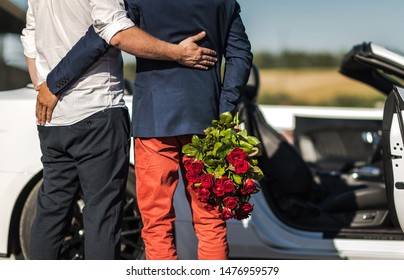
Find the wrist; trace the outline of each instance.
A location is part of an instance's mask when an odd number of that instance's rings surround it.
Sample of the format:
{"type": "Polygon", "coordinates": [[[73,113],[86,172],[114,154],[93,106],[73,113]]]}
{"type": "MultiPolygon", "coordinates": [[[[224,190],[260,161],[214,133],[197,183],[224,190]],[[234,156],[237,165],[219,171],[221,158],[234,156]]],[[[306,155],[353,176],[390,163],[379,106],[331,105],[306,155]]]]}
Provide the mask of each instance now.
{"type": "Polygon", "coordinates": [[[171,44],[168,52],[168,58],[173,61],[180,62],[183,60],[184,52],[185,48],[179,44],[171,44]]]}

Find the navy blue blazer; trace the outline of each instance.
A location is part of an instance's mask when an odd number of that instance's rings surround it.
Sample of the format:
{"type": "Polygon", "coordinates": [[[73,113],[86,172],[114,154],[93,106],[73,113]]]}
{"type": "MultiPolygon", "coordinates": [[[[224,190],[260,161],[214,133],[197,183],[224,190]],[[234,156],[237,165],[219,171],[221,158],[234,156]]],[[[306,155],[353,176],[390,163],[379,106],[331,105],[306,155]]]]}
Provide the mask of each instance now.
{"type": "MultiPolygon", "coordinates": [[[[201,134],[220,113],[228,111],[234,113],[240,96],[249,76],[252,60],[249,41],[240,16],[240,8],[236,0],[127,0],[129,13],[140,28],[152,35],[165,41],[176,43],[203,30],[207,32],[207,36],[200,42],[201,46],[213,49],[218,53],[219,58],[225,57],[225,65],[223,78],[221,68],[221,61],[209,70],[200,70],[184,67],[175,62],[165,61],[159,61],[137,58],[137,63],[132,116],[134,137],[162,137],[189,134],[201,134]]],[[[104,53],[110,48],[90,27],[88,32],[47,77],[48,86],[54,94],[60,93],[67,86],[76,79],[104,53]]]]}

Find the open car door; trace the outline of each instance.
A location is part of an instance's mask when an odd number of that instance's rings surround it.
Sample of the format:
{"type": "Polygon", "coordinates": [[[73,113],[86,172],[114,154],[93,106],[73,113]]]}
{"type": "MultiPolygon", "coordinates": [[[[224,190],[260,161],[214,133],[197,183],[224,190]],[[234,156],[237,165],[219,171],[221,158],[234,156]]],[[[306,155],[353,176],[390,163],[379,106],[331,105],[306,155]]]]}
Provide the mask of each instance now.
{"type": "Polygon", "coordinates": [[[395,86],[388,97],[385,105],[383,119],[383,131],[382,135],[383,149],[383,158],[388,206],[391,216],[392,222],[404,231],[404,124],[403,120],[404,100],[404,88],[395,86]]]}
{"type": "Polygon", "coordinates": [[[384,172],[384,178],[386,186],[387,201],[391,219],[395,226],[404,231],[404,124],[403,120],[404,100],[404,57],[394,52],[373,43],[364,43],[361,45],[355,46],[345,58],[341,66],[340,72],[349,77],[363,82],[374,87],[387,95],[388,95],[385,105],[383,114],[382,135],[382,148],[384,172]]]}

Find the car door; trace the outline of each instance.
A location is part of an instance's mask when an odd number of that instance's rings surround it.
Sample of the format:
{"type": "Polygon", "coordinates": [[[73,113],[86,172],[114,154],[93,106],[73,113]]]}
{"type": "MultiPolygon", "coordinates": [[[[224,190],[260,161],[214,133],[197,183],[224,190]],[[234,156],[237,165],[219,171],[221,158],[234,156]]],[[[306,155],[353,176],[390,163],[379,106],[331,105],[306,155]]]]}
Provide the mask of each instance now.
{"type": "Polygon", "coordinates": [[[402,113],[404,109],[404,57],[397,53],[381,46],[371,43],[363,43],[363,44],[355,46],[345,58],[340,68],[340,72],[349,77],[360,81],[372,86],[388,96],[387,97],[383,113],[382,134],[382,148],[384,175],[389,212],[392,221],[396,227],[404,231],[404,125],[402,113]]]}
{"type": "Polygon", "coordinates": [[[383,145],[383,160],[385,172],[385,177],[388,206],[393,223],[404,231],[404,124],[403,120],[404,100],[404,88],[396,86],[394,86],[387,99],[384,110],[383,121],[382,141],[383,145]]]}

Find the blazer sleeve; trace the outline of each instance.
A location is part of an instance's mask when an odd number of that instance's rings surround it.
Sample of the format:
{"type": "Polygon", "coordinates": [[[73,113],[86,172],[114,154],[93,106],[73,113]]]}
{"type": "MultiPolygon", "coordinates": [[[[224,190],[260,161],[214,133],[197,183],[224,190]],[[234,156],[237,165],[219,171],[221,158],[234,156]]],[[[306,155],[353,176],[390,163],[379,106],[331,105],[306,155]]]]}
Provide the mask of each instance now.
{"type": "MultiPolygon", "coordinates": [[[[90,67],[112,47],[97,34],[93,26],[90,26],[86,33],[72,48],[47,76],[47,85],[51,92],[56,95],[62,92],[70,86],[74,82],[78,80],[86,70],[90,67]]],[[[127,12],[127,16],[136,24],[138,24],[140,15],[136,4],[134,0],[123,0],[127,12]]]]}
{"type": "Polygon", "coordinates": [[[82,74],[102,56],[112,47],[97,34],[92,25],[90,27],[84,36],[79,40],[59,63],[52,70],[47,77],[47,85],[51,92],[56,95],[61,93],[72,83],[78,80],[82,74]]]}
{"type": "Polygon", "coordinates": [[[238,102],[241,96],[243,90],[248,80],[252,64],[253,55],[251,52],[251,45],[245,30],[245,28],[240,15],[240,6],[236,1],[232,22],[230,26],[224,57],[225,57],[225,69],[219,105],[219,114],[227,111],[234,114],[236,110],[238,102]]]}

